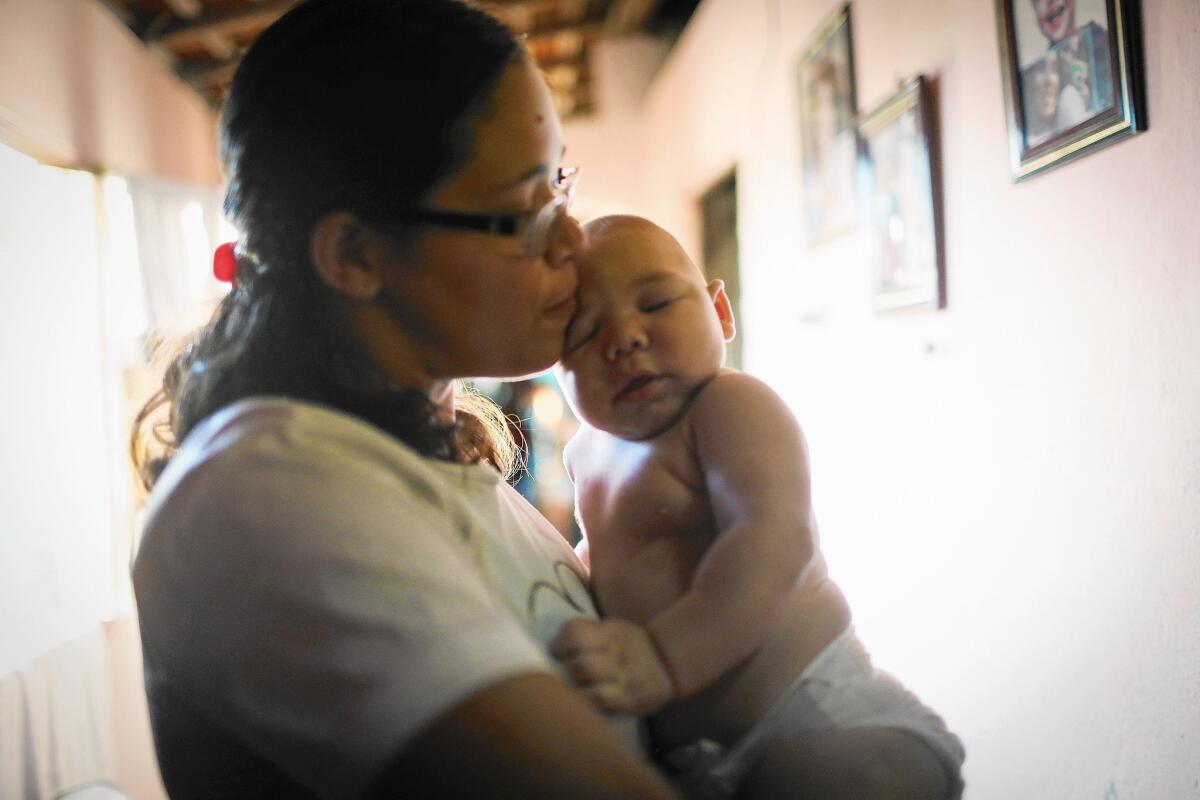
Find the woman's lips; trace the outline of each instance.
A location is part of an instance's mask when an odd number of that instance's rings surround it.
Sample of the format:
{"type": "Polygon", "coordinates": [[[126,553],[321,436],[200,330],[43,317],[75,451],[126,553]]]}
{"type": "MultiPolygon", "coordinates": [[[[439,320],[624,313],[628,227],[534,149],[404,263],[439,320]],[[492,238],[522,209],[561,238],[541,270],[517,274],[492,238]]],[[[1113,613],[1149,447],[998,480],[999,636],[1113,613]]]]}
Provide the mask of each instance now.
{"type": "Polygon", "coordinates": [[[548,306],[545,310],[546,315],[550,317],[568,319],[573,315],[576,309],[576,300],[573,293],[562,300],[555,302],[548,306]]]}
{"type": "Polygon", "coordinates": [[[652,398],[660,392],[665,384],[665,377],[658,375],[642,375],[632,379],[621,388],[614,397],[613,403],[638,403],[652,398]]]}

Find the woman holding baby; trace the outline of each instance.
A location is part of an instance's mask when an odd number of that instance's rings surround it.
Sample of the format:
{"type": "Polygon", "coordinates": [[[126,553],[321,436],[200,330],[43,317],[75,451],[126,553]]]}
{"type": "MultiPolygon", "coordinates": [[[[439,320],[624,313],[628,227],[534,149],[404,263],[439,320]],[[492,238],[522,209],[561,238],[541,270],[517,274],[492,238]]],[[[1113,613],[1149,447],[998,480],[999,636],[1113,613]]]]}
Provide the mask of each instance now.
{"type": "Polygon", "coordinates": [[[468,377],[516,377],[547,370],[558,358],[576,303],[575,255],[584,237],[568,212],[573,185],[557,116],[541,76],[513,35],[490,16],[456,0],[307,0],[266,31],[244,56],[221,116],[221,145],[228,181],[226,211],[242,232],[231,290],[209,323],[174,361],[135,433],[165,437],[166,451],[141,461],[152,490],[134,571],[151,716],[164,783],[172,797],[672,797],[672,787],[648,764],[644,734],[631,718],[605,717],[564,680],[545,650],[567,621],[596,618],[583,564],[552,527],[503,480],[515,452],[501,417],[485,402],[458,387],[468,377]],[[149,427],[155,408],[168,412],[169,434],[149,427]]]}

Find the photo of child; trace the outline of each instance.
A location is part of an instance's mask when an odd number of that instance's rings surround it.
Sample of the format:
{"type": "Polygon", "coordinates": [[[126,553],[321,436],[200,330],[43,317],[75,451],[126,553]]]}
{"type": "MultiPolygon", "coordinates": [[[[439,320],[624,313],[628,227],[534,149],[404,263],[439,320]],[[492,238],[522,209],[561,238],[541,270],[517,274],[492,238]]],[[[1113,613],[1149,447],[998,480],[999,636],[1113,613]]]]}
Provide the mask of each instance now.
{"type": "Polygon", "coordinates": [[[1113,69],[1108,38],[1108,20],[1104,0],[1018,0],[1014,4],[1018,57],[1021,67],[1021,90],[1027,148],[1036,147],[1085,122],[1113,106],[1113,69]]]}
{"type": "Polygon", "coordinates": [[[817,242],[853,227],[857,220],[855,173],[859,150],[859,140],[855,124],[856,107],[853,76],[849,13],[846,9],[837,13],[817,35],[815,43],[800,61],[802,187],[806,226],[809,242],[817,242]]]}

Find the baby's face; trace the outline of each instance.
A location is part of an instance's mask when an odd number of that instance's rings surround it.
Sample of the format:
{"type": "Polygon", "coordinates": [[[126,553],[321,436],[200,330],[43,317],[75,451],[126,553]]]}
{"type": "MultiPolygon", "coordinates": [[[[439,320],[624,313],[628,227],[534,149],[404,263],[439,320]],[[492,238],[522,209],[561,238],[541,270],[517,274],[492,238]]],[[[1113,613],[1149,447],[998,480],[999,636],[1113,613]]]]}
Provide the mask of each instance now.
{"type": "Polygon", "coordinates": [[[590,235],[589,244],[576,258],[579,281],[579,309],[566,331],[564,354],[557,369],[558,379],[575,413],[590,425],[628,440],[644,440],[664,432],[679,420],[698,391],[722,368],[726,342],[733,336],[733,322],[720,281],[705,284],[703,277],[675,240],[663,230],[644,220],[621,221],[590,235]]]}

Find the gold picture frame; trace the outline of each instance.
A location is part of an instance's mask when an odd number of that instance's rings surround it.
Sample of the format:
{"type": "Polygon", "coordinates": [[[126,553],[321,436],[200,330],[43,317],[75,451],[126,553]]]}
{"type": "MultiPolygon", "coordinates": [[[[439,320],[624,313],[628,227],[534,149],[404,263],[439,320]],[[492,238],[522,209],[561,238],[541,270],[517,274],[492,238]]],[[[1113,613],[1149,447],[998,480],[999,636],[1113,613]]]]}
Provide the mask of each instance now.
{"type": "Polygon", "coordinates": [[[1017,182],[1147,129],[1141,65],[1139,11],[1137,0],[996,0],[996,7],[1012,176],[1017,182]]]}

